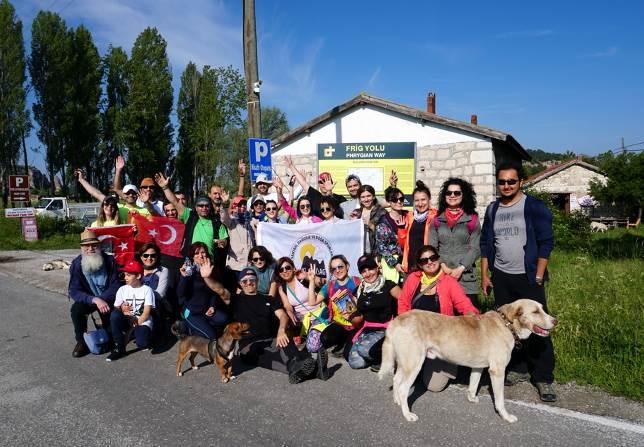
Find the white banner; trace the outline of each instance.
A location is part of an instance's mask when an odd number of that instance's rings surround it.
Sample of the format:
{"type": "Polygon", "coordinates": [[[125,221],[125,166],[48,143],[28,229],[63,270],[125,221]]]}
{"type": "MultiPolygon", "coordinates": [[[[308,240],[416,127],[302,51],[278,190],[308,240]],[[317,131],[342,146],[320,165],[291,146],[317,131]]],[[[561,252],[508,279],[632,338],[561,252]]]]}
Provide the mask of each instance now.
{"type": "Polygon", "coordinates": [[[257,233],[257,244],[265,246],[273,255],[276,260],[281,257],[286,256],[293,260],[296,268],[308,269],[313,264],[319,276],[329,277],[329,261],[332,256],[341,254],[345,256],[349,262],[351,275],[359,275],[357,268],[357,260],[363,253],[363,223],[361,219],[348,221],[344,220],[336,222],[326,222],[310,224],[295,224],[259,223],[257,233]]]}

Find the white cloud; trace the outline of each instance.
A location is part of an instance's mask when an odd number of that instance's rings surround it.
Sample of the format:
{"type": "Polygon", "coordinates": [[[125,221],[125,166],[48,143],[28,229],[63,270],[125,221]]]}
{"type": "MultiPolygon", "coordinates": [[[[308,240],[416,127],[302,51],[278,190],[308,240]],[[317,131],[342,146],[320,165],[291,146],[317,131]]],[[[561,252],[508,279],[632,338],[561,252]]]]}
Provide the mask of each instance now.
{"type": "Polygon", "coordinates": [[[537,38],[550,36],[555,34],[554,30],[548,29],[538,29],[536,30],[529,30],[513,31],[509,31],[497,34],[495,37],[500,39],[521,38],[537,38]]]}
{"type": "Polygon", "coordinates": [[[381,66],[378,66],[374,71],[368,80],[366,88],[368,92],[369,91],[373,89],[379,77],[381,70],[381,66]]]}

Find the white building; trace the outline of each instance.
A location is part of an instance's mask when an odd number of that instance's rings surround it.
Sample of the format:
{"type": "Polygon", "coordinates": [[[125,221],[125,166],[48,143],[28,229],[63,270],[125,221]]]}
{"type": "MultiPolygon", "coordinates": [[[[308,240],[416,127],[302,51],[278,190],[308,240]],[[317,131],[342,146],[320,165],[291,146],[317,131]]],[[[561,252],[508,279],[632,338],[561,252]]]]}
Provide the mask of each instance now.
{"type": "MultiPolygon", "coordinates": [[[[422,180],[430,187],[434,204],[441,184],[449,177],[462,177],[474,185],[481,215],[489,202],[495,199],[495,165],[504,160],[522,161],[530,158],[526,151],[510,134],[476,124],[476,116],[472,115],[472,122],[468,123],[435,114],[435,98],[433,94],[428,95],[426,112],[371,96],[363,93],[273,140],[272,157],[273,167],[280,176],[287,176],[283,156],[290,155],[298,168],[308,176],[312,185],[317,184],[318,168],[317,144],[380,142],[416,142],[415,180],[422,180]]],[[[336,193],[346,194],[343,181],[337,178],[336,193]]]]}

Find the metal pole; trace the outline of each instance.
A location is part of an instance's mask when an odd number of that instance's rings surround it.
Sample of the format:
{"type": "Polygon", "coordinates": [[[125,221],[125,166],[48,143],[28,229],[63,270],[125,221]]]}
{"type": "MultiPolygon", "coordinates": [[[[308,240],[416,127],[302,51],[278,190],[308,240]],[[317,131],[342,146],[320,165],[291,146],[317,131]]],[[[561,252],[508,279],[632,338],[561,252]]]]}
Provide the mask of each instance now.
{"type": "Polygon", "coordinates": [[[261,120],[260,97],[259,93],[260,87],[258,72],[256,31],[255,12],[255,0],[244,0],[243,33],[244,61],[244,67],[246,83],[248,122],[248,134],[249,138],[261,138],[261,120]]]}

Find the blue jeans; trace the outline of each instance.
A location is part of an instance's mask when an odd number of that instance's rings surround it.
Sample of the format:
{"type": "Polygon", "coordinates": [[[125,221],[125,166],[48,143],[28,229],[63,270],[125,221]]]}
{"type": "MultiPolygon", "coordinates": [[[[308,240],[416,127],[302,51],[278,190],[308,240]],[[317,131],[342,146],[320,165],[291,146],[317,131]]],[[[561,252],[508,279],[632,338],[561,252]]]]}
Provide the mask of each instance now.
{"type": "Polygon", "coordinates": [[[212,316],[207,316],[204,314],[198,314],[190,312],[188,309],[184,309],[183,316],[189,329],[190,334],[204,337],[212,340],[216,339],[218,335],[221,335],[228,321],[228,315],[220,310],[216,310],[212,316]]]}
{"type": "Polygon", "coordinates": [[[381,359],[382,349],[382,345],[385,334],[385,330],[372,330],[363,332],[358,338],[351,348],[348,359],[349,366],[353,369],[360,369],[365,368],[370,365],[379,363],[381,359]]]}
{"type": "MultiPolygon", "coordinates": [[[[113,340],[116,348],[125,349],[125,347],[129,341],[125,339],[125,335],[132,323],[132,317],[124,315],[120,310],[116,309],[112,311],[110,318],[110,322],[113,340]]],[[[150,346],[151,330],[148,326],[137,326],[134,330],[134,334],[136,342],[138,348],[145,349],[150,346]]]]}

